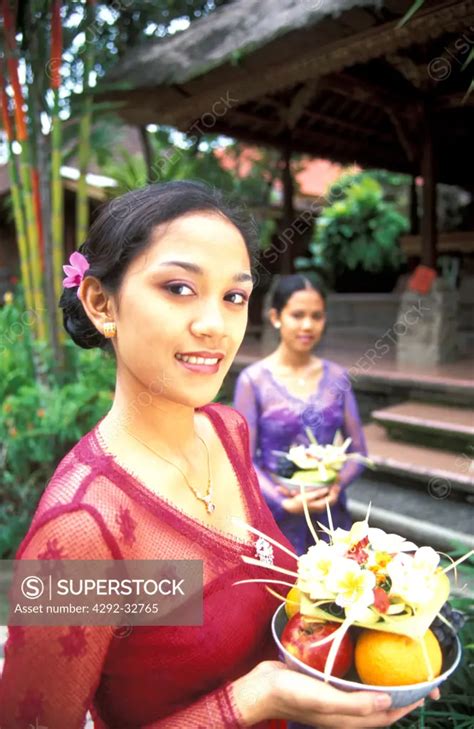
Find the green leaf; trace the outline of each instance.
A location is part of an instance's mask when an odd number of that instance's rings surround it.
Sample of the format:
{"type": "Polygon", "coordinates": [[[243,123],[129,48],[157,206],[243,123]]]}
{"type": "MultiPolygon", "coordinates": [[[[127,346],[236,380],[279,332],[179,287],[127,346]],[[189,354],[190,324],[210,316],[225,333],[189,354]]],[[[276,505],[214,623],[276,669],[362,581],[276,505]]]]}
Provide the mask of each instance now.
{"type": "Polygon", "coordinates": [[[413,16],[424,4],[425,0],[416,0],[398,23],[397,26],[399,28],[404,26],[413,16]]]}

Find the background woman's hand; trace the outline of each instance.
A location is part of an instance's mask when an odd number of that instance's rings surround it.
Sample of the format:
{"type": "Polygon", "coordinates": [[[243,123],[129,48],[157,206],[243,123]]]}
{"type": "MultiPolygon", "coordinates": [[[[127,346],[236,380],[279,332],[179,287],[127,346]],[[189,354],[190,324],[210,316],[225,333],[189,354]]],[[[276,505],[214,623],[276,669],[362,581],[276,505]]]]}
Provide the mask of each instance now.
{"type": "Polygon", "coordinates": [[[276,661],[266,661],[257,665],[252,671],[233,683],[233,694],[245,725],[248,726],[271,719],[291,720],[312,726],[331,729],[346,729],[390,726],[423,703],[423,700],[401,709],[390,710],[390,697],[386,694],[366,691],[346,692],[336,689],[330,685],[289,669],[283,663],[276,661]]]}
{"type": "Polygon", "coordinates": [[[341,487],[338,482],[339,476],[335,483],[330,486],[328,500],[330,508],[337,502],[341,491],[341,487]]]}
{"type": "Polygon", "coordinates": [[[297,514],[304,514],[303,497],[307,502],[309,513],[323,513],[326,509],[327,500],[331,508],[338,500],[341,488],[337,480],[334,484],[327,488],[319,488],[313,489],[309,487],[305,488],[304,498],[300,492],[295,492],[283,486],[278,486],[277,490],[286,497],[282,502],[282,506],[288,513],[297,514]]]}
{"type": "Polygon", "coordinates": [[[329,496],[330,492],[329,488],[319,488],[317,489],[305,488],[304,495],[299,492],[292,491],[283,486],[279,486],[278,491],[287,497],[282,502],[283,507],[288,513],[295,514],[304,514],[303,498],[307,501],[308,509],[311,513],[320,513],[325,511],[326,507],[326,500],[329,496]]]}

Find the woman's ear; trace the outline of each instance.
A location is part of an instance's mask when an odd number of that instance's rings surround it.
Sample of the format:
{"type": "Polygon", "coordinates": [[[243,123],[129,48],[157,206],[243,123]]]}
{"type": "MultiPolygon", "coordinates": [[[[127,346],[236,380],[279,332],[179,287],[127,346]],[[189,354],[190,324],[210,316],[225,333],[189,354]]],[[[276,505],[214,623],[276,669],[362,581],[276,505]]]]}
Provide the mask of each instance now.
{"type": "Polygon", "coordinates": [[[116,317],[115,312],[115,307],[111,298],[105,291],[100,281],[96,278],[92,276],[86,276],[80,284],[79,295],[84,309],[88,317],[98,331],[103,332],[104,324],[111,321],[115,321],[116,317]]]}
{"type": "Polygon", "coordinates": [[[279,317],[278,311],[274,308],[269,309],[269,319],[272,325],[277,329],[281,328],[281,323],[279,317]]]}

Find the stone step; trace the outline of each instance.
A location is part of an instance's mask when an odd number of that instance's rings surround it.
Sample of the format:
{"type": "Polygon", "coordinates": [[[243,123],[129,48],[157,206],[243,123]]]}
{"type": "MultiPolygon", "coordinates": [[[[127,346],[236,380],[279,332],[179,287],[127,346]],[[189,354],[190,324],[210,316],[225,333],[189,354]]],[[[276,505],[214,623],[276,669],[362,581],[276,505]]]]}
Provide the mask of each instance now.
{"type": "Polygon", "coordinates": [[[378,480],[369,479],[364,476],[352,484],[348,490],[348,506],[354,520],[360,520],[365,516],[369,502],[371,509],[369,520],[372,526],[381,528],[388,532],[397,533],[413,541],[420,546],[427,545],[446,552],[461,544],[467,552],[474,547],[473,525],[474,521],[474,507],[459,500],[452,494],[442,500],[431,497],[427,492],[393,483],[382,478],[378,480]]]}
{"type": "Polygon", "coordinates": [[[474,498],[474,475],[472,453],[464,453],[458,454],[418,445],[391,440],[380,425],[374,423],[366,426],[365,431],[369,456],[377,467],[372,477],[376,479],[386,474],[392,476],[400,482],[413,485],[420,484],[435,499],[444,499],[446,495],[455,492],[463,493],[468,500],[474,498]]]}
{"type": "Polygon", "coordinates": [[[372,419],[386,430],[390,438],[447,450],[453,450],[468,455],[471,449],[474,456],[474,413],[469,408],[452,407],[423,402],[409,401],[372,411],[372,419]]]}

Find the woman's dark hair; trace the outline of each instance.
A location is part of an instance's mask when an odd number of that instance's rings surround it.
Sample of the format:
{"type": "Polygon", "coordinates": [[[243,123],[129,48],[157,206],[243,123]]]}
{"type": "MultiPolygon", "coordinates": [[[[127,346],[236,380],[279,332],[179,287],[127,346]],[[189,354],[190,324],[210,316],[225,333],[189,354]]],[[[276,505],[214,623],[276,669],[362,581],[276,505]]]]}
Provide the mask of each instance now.
{"type": "Polygon", "coordinates": [[[279,315],[286,305],[292,295],[296,292],[310,288],[317,292],[326,304],[326,293],[322,284],[314,282],[308,278],[300,274],[294,274],[290,275],[285,275],[280,277],[276,286],[273,292],[271,303],[271,308],[276,309],[279,315]]]}
{"type": "MultiPolygon", "coordinates": [[[[78,250],[87,258],[90,265],[87,274],[96,277],[111,294],[117,292],[130,263],[150,245],[154,229],[159,225],[170,222],[186,214],[197,212],[212,212],[226,217],[242,234],[252,263],[257,249],[255,224],[242,210],[224,199],[222,193],[202,182],[188,181],[177,181],[150,185],[145,188],[129,192],[113,200],[103,208],[91,227],[87,238],[78,250]]],[[[63,312],[64,327],[75,343],[86,349],[97,347],[113,350],[109,340],[98,331],[87,316],[81,302],[77,296],[77,288],[65,288],[58,303],[63,312]]]]}

